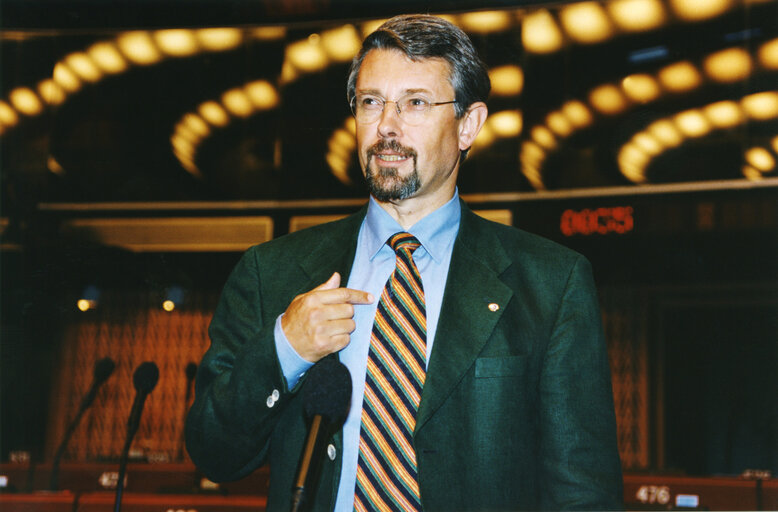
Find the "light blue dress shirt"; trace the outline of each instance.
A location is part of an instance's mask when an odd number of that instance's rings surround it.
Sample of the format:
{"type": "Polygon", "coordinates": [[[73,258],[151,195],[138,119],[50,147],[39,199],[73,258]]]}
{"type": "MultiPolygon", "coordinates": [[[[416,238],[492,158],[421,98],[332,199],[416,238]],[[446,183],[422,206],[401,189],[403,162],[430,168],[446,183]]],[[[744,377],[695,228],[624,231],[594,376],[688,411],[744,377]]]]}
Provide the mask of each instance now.
{"type": "MultiPolygon", "coordinates": [[[[368,352],[375,313],[383,289],[395,267],[395,253],[386,243],[391,235],[404,230],[371,196],[366,217],[360,229],[356,252],[347,287],[371,293],[376,299],[373,304],[355,306],[356,329],[351,335],[351,341],[339,354],[340,361],[350,370],[353,389],[349,414],[343,427],[342,469],[335,512],[352,512],[357,468],[362,405],[368,352]]],[[[457,191],[454,197],[443,206],[426,216],[407,230],[419,240],[421,245],[412,255],[419,270],[424,290],[427,319],[427,362],[430,356],[441,308],[454,242],[458,231],[461,212],[457,191]]],[[[312,365],[297,354],[284,336],[279,315],[275,327],[275,340],[278,357],[289,388],[294,387],[301,377],[312,365]]]]}

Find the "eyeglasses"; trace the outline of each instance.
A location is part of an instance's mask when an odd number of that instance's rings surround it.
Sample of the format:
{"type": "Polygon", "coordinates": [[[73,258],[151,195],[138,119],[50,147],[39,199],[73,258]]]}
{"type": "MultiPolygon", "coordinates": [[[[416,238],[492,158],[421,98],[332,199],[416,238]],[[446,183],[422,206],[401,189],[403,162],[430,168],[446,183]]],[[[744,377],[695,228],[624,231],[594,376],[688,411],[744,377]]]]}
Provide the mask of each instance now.
{"type": "Polygon", "coordinates": [[[351,108],[355,117],[358,122],[368,124],[376,121],[384,110],[386,103],[395,103],[397,114],[404,122],[410,125],[416,125],[423,122],[432,107],[436,106],[456,103],[456,100],[441,102],[433,102],[423,96],[416,94],[409,94],[395,101],[387,100],[379,96],[371,95],[358,95],[351,101],[351,108]]]}

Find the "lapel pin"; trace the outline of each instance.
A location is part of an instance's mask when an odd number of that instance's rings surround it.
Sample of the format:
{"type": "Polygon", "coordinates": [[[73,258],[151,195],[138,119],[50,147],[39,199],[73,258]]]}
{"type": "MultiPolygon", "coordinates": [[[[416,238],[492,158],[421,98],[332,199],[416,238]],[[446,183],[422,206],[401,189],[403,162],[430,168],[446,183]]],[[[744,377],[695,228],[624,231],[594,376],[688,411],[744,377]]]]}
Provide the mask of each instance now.
{"type": "Polygon", "coordinates": [[[490,303],[489,305],[488,303],[488,308],[491,312],[495,312],[499,310],[500,308],[499,304],[495,303],[490,303]]]}

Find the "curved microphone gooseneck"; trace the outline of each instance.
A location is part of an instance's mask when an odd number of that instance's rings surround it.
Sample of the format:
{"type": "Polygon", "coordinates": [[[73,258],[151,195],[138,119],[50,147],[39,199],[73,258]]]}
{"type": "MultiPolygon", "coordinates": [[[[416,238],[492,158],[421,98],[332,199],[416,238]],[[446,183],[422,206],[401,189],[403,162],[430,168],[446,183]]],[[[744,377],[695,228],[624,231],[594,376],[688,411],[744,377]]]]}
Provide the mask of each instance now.
{"type": "Polygon", "coordinates": [[[106,357],[97,361],[95,364],[92,384],[90,388],[83,398],[79,408],[74,418],[69,425],[63,438],[55,454],[52,465],[49,484],[49,490],[55,491],[58,490],[58,477],[60,461],[71,437],[79,423],[84,413],[92,404],[101,385],[108,379],[115,369],[115,362],[110,358],[106,357]]]}
{"type": "Polygon", "coordinates": [[[298,475],[293,489],[291,511],[298,512],[305,503],[307,491],[315,488],[319,465],[323,457],[323,447],[333,430],[341,427],[348,413],[352,391],[352,381],[348,369],[334,357],[329,357],[320,361],[308,371],[302,392],[303,405],[306,416],[312,420],[298,469],[298,475]]]}
{"type": "Polygon", "coordinates": [[[136,396],[129,416],[126,440],[121,454],[116,492],[116,497],[114,507],[114,512],[119,512],[121,508],[121,503],[129,451],[133,439],[138,429],[145,401],[149,393],[153,390],[157,383],[159,378],[159,370],[156,364],[152,362],[144,362],[138,366],[133,375],[133,383],[136,390],[136,396]]]}

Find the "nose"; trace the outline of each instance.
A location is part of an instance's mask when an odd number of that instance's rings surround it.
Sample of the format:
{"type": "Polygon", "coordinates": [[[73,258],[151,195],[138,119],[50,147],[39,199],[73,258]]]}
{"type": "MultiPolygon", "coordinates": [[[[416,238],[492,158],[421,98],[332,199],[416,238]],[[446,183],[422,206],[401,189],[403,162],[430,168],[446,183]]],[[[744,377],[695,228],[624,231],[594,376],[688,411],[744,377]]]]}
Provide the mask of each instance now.
{"type": "Polygon", "coordinates": [[[377,126],[378,133],[382,138],[391,137],[399,137],[401,134],[401,120],[399,116],[399,109],[397,103],[392,101],[387,101],[384,105],[383,111],[381,112],[377,126]]]}

